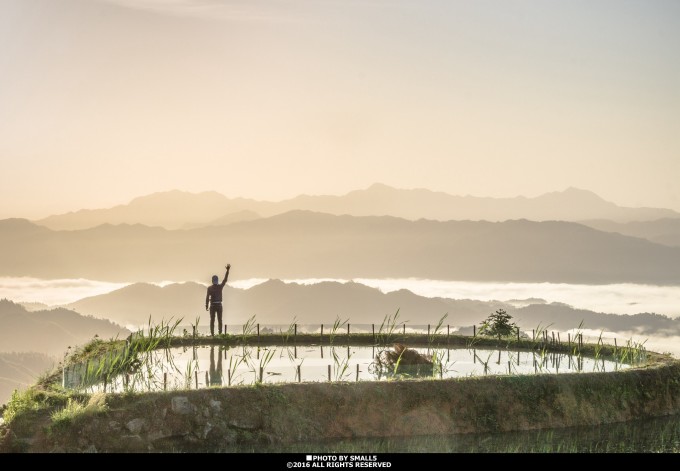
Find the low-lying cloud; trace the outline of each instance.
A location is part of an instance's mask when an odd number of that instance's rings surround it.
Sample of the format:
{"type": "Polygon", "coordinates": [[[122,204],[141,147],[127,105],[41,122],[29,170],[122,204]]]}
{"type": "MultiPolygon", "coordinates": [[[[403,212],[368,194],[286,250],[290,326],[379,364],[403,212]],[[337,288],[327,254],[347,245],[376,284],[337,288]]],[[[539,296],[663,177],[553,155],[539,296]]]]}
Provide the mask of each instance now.
{"type": "MultiPolygon", "coordinates": [[[[520,306],[529,303],[551,302],[563,303],[575,308],[614,314],[656,313],[672,317],[680,317],[680,287],[630,284],[585,285],[554,283],[500,283],[466,282],[418,279],[368,279],[360,278],[349,280],[326,278],[282,280],[287,283],[312,284],[328,281],[345,283],[352,281],[376,288],[386,293],[406,288],[419,296],[509,302],[520,306]]],[[[39,302],[51,305],[61,305],[71,303],[86,297],[107,293],[130,284],[83,279],[64,279],[48,280],[26,277],[0,277],[0,298],[6,298],[18,302],[39,302]]],[[[267,281],[264,277],[239,280],[230,280],[228,285],[241,289],[247,289],[267,281]]],[[[172,282],[165,281],[156,284],[163,286],[172,282]]]]}
{"type": "Polygon", "coordinates": [[[282,8],[287,5],[278,3],[264,5],[260,2],[254,2],[246,0],[99,0],[128,8],[153,12],[166,15],[190,17],[212,20],[255,21],[277,22],[284,21],[292,21],[293,17],[282,8]],[[281,8],[275,9],[278,4],[281,8]]]}
{"type": "Polygon", "coordinates": [[[27,277],[0,277],[0,299],[6,298],[15,302],[24,303],[38,302],[53,306],[67,304],[86,297],[107,293],[125,286],[129,283],[116,283],[82,279],[59,279],[49,280],[27,277]]]}
{"type": "Polygon", "coordinates": [[[578,309],[586,309],[598,312],[617,314],[634,314],[647,312],[661,314],[671,317],[680,316],[680,286],[666,286],[646,285],[627,283],[600,285],[570,284],[562,283],[513,283],[469,282],[416,279],[355,279],[354,281],[389,292],[401,289],[407,289],[419,295],[427,297],[441,297],[457,299],[471,299],[483,301],[506,301],[536,298],[550,302],[564,303],[578,309]]]}

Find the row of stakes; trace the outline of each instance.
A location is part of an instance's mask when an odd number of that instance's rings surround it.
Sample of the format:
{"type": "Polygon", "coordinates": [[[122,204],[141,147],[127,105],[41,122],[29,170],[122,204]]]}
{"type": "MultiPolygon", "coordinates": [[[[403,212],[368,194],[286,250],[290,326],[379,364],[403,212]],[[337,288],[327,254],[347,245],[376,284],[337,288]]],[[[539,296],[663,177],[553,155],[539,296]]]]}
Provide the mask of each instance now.
{"type": "MultiPolygon", "coordinates": [[[[295,378],[297,382],[301,382],[301,365],[296,365],[296,371],[295,378]]],[[[163,372],[163,390],[167,390],[168,380],[168,372],[163,372]]],[[[199,390],[199,372],[195,370],[194,375],[195,388],[199,390]]],[[[328,381],[332,382],[332,366],[327,364],[327,369],[328,381]]],[[[575,365],[579,370],[582,369],[582,359],[578,357],[575,365]]],[[[557,366],[559,372],[559,359],[552,358],[551,362],[553,367],[557,366]]],[[[360,369],[360,365],[356,364],[356,382],[359,382],[360,369]]],[[[264,367],[260,367],[259,372],[259,381],[262,382],[264,374],[264,367]]],[[[205,371],[205,385],[211,384],[208,371],[205,371]]],[[[533,364],[535,372],[541,367],[535,358],[533,364]]],[[[439,373],[440,379],[443,378],[443,366],[440,362],[439,367],[439,373]]],[[[508,374],[512,374],[512,362],[508,360],[508,374]]],[[[227,370],[228,381],[228,385],[231,385],[231,371],[227,370]]],[[[106,380],[104,383],[104,393],[108,389],[106,380]]],[[[129,384],[129,375],[126,375],[126,383],[129,384]]],[[[571,369],[571,357],[569,357],[569,366],[571,369]]],[[[475,363],[477,359],[476,354],[473,358],[475,363]]],[[[547,362],[547,356],[542,363],[547,362]]],[[[517,361],[519,365],[519,354],[517,361]]],[[[482,363],[484,362],[480,359],[482,363]]]]}
{"type": "MultiPolygon", "coordinates": [[[[301,382],[301,365],[296,365],[295,381],[301,382]]],[[[167,391],[168,377],[168,373],[164,371],[163,378],[163,389],[167,391]]],[[[195,388],[199,390],[199,371],[194,371],[195,388]]],[[[559,359],[552,356],[551,361],[552,368],[556,366],[559,372],[559,359]]],[[[332,366],[327,364],[327,373],[328,381],[332,382],[332,366]]],[[[533,364],[536,374],[541,366],[539,361],[538,363],[534,357],[533,364]]],[[[582,358],[577,357],[575,366],[579,369],[582,369],[582,358]]],[[[358,382],[360,374],[360,365],[356,364],[356,372],[355,381],[358,382]]],[[[262,382],[264,374],[264,367],[259,367],[259,381],[262,382]]],[[[210,384],[210,379],[208,371],[205,371],[205,385],[210,384]]],[[[440,380],[443,376],[443,366],[440,361],[439,366],[439,370],[440,380]]],[[[512,374],[512,362],[508,360],[508,373],[512,374]]],[[[228,385],[231,385],[231,371],[227,370],[228,381],[228,385]]],[[[473,357],[475,364],[477,359],[476,353],[473,357]]],[[[569,358],[569,368],[571,368],[571,355],[569,358]]],[[[545,364],[549,358],[546,357],[542,363],[545,364]]],[[[519,365],[520,361],[518,354],[517,362],[519,365]]],[[[106,388],[106,384],[103,386],[106,388]]]]}
{"type": "MultiPolygon", "coordinates": [[[[301,383],[301,365],[296,366],[295,380],[301,383]]],[[[163,389],[167,391],[168,379],[168,372],[163,372],[163,389]]],[[[199,390],[199,372],[194,370],[194,376],[195,388],[199,390]]],[[[533,364],[536,373],[540,367],[540,363],[546,364],[547,360],[547,356],[543,362],[537,362],[534,357],[533,364]]],[[[328,381],[332,382],[332,366],[327,364],[327,369],[328,381]]],[[[557,361],[557,368],[559,372],[559,359],[555,359],[554,354],[551,358],[552,367],[555,367],[557,361]]],[[[212,384],[208,371],[205,371],[205,385],[212,384]]],[[[262,382],[264,375],[264,367],[259,367],[259,381],[262,382]]],[[[578,357],[575,365],[578,369],[582,369],[582,359],[578,357]]],[[[359,382],[360,369],[360,365],[356,364],[356,381],[359,382]]],[[[443,378],[443,366],[441,362],[439,364],[439,373],[440,379],[443,378]]],[[[512,374],[512,362],[508,360],[508,374],[512,374]]],[[[231,372],[229,369],[227,372],[228,381],[228,385],[231,385],[231,372]]],[[[474,363],[477,363],[477,357],[476,352],[473,356],[474,363]]],[[[517,364],[520,365],[520,356],[518,351],[517,364]]],[[[126,381],[129,385],[129,375],[126,375],[126,381]]],[[[569,359],[569,366],[571,369],[571,356],[569,359]]],[[[500,364],[500,351],[499,358],[497,364],[500,364]]],[[[106,391],[106,382],[104,385],[104,391],[106,391]]],[[[483,360],[479,359],[480,363],[484,363],[483,360]]],[[[348,347],[348,355],[349,353],[349,345],[348,347]]]]}
{"type": "MultiPolygon", "coordinates": [[[[544,344],[561,345],[560,333],[552,331],[550,336],[546,330],[543,330],[538,332],[544,344]]],[[[583,345],[583,336],[581,332],[574,336],[574,344],[580,349],[583,345]]],[[[300,364],[296,370],[296,378],[298,382],[301,382],[300,364]]],[[[358,363],[356,366],[356,381],[359,381],[359,375],[360,371],[358,363]]],[[[260,336],[260,324],[256,324],[256,330],[258,341],[260,336]]],[[[164,390],[167,390],[167,373],[164,373],[164,390]]],[[[264,369],[260,367],[259,377],[261,383],[263,378],[264,369]]],[[[536,330],[532,328],[532,341],[536,342],[536,330]]],[[[567,335],[568,344],[571,348],[572,340],[570,332],[567,335]]],[[[328,381],[331,381],[331,365],[328,365],[328,381]]],[[[195,385],[198,389],[198,371],[195,371],[195,385]]],[[[427,335],[431,336],[431,324],[427,325],[427,335]]],[[[372,335],[375,342],[375,324],[372,324],[372,335]]],[[[293,334],[295,339],[297,335],[297,324],[294,324],[294,330],[293,334]]],[[[324,328],[324,324],[321,324],[320,334],[323,339],[324,328]]],[[[450,336],[450,325],[447,325],[447,341],[450,336]]],[[[350,336],[350,323],[347,323],[347,336],[350,336]]],[[[228,370],[228,383],[231,384],[231,371],[228,370]]],[[[197,334],[196,326],[193,326],[193,332],[194,338],[197,334]]],[[[205,371],[206,385],[209,380],[208,372],[205,371]]],[[[476,337],[476,325],[473,325],[473,336],[476,337]]],[[[517,341],[520,342],[520,332],[518,328],[517,333],[517,341]]],[[[406,333],[406,324],[402,324],[404,336],[406,333]]],[[[224,333],[227,334],[227,324],[224,324],[224,333]]],[[[617,347],[616,337],[614,338],[615,349],[617,347]]],[[[508,370],[511,371],[511,365],[508,361],[508,370]]],[[[440,377],[442,374],[442,369],[440,364],[440,377]]],[[[537,368],[536,361],[533,367],[537,368]]],[[[103,389],[106,390],[106,382],[103,389]]]]}
{"type": "MultiPolygon", "coordinates": [[[[562,345],[559,332],[551,331],[550,336],[546,330],[543,330],[538,332],[544,344],[558,345],[562,345]]],[[[579,333],[574,336],[574,343],[579,349],[583,347],[583,334],[579,333]]],[[[260,336],[260,323],[256,324],[256,333],[259,342],[260,336]]],[[[375,324],[372,324],[372,330],[373,342],[376,339],[375,324]]],[[[536,329],[532,329],[532,341],[536,342],[536,329]]],[[[324,324],[321,324],[320,331],[320,336],[323,340],[324,330],[324,324]]],[[[297,336],[297,330],[298,324],[294,324],[294,333],[293,331],[294,340],[297,336]]],[[[427,324],[427,335],[431,337],[431,324],[427,324]]],[[[572,338],[570,333],[568,333],[568,344],[570,348],[572,343],[572,338]]],[[[473,325],[473,337],[477,337],[477,332],[476,325],[473,325]]],[[[197,326],[193,326],[193,336],[197,337],[197,326]]],[[[350,337],[350,323],[347,323],[347,336],[350,337]]],[[[447,325],[447,341],[450,336],[450,325],[447,325]]],[[[517,341],[521,341],[520,334],[520,330],[517,328],[517,341]]],[[[406,323],[402,324],[403,330],[403,335],[406,335],[406,323]]],[[[227,334],[227,324],[224,324],[224,334],[227,334]]],[[[614,338],[615,349],[617,347],[616,337],[614,338]]]]}

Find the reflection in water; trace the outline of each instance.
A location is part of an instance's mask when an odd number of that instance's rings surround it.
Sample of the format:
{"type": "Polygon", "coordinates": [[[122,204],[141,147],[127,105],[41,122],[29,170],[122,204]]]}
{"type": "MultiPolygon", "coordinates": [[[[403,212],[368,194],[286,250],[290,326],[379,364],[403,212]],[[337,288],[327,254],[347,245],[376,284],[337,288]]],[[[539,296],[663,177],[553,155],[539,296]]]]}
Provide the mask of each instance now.
{"type": "Polygon", "coordinates": [[[209,383],[210,386],[222,386],[222,354],[223,346],[218,346],[217,360],[217,364],[215,361],[215,346],[210,346],[210,360],[209,383]]]}
{"type": "Polygon", "coordinates": [[[105,384],[92,376],[85,375],[83,370],[97,371],[99,365],[93,364],[71,366],[64,373],[64,386],[94,392],[105,390],[109,392],[170,390],[177,389],[195,389],[257,383],[344,381],[372,381],[390,378],[405,379],[418,377],[455,378],[491,375],[559,374],[574,372],[612,371],[628,368],[630,364],[603,358],[590,358],[562,353],[552,353],[543,351],[452,348],[405,348],[399,351],[377,346],[277,346],[267,347],[247,346],[231,347],[214,345],[206,346],[182,347],[152,351],[139,358],[137,370],[114,378],[105,384]]]}

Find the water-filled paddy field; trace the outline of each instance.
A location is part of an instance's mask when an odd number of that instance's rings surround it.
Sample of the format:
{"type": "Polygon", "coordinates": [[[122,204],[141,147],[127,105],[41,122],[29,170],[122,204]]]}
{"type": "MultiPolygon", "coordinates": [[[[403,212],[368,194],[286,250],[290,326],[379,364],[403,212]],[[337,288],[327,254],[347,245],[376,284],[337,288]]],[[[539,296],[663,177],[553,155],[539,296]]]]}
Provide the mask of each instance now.
{"type": "Polygon", "coordinates": [[[412,357],[418,358],[419,364],[410,364],[406,355],[398,356],[393,347],[339,345],[335,346],[321,345],[249,346],[200,345],[160,349],[140,354],[135,368],[131,371],[110,378],[106,383],[89,379],[96,377],[97,364],[74,365],[64,371],[63,382],[66,387],[96,392],[101,391],[113,392],[136,391],[140,392],[245,385],[260,383],[349,381],[376,381],[388,379],[430,378],[435,379],[459,378],[492,375],[509,375],[562,374],[584,372],[607,372],[630,368],[630,363],[608,358],[595,358],[556,352],[486,348],[409,348],[412,357]]]}

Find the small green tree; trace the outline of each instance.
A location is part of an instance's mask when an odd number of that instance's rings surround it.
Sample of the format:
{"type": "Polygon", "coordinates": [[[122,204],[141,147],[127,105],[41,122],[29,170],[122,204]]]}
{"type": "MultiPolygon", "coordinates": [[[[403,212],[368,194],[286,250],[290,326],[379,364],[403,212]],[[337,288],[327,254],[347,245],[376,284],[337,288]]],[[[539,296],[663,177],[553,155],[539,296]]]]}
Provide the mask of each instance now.
{"type": "Polygon", "coordinates": [[[518,326],[513,322],[511,322],[512,316],[508,314],[505,310],[499,309],[482,322],[480,330],[480,335],[495,336],[499,338],[512,335],[519,330],[518,326]]]}

